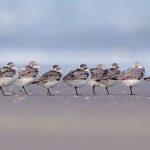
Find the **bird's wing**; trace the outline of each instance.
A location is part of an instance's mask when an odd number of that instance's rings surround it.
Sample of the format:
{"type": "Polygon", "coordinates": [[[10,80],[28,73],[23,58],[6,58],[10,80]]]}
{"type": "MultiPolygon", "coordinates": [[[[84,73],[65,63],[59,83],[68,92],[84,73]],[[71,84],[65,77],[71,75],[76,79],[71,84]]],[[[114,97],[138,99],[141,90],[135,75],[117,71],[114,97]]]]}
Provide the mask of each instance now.
{"type": "Polygon", "coordinates": [[[63,79],[64,80],[86,80],[88,78],[89,74],[87,72],[80,69],[75,69],[77,70],[74,70],[68,73],[63,79]]]}
{"type": "Polygon", "coordinates": [[[37,69],[33,68],[31,68],[27,67],[27,68],[20,70],[19,71],[19,78],[28,77],[36,77],[39,71],[37,69]]]}
{"type": "Polygon", "coordinates": [[[6,67],[4,67],[0,69],[0,78],[7,77],[13,77],[15,75],[16,71],[16,70],[6,67]]]}
{"type": "Polygon", "coordinates": [[[121,73],[119,77],[120,80],[127,80],[131,79],[129,80],[135,79],[140,80],[143,76],[144,75],[142,71],[141,70],[141,69],[136,68],[138,69],[134,68],[130,68],[126,70],[121,73]]]}
{"type": "Polygon", "coordinates": [[[91,74],[91,78],[95,80],[95,81],[99,81],[102,80],[103,75],[104,73],[104,69],[93,68],[91,69],[90,70],[91,74]]]}
{"type": "Polygon", "coordinates": [[[120,70],[112,69],[106,69],[104,72],[103,76],[103,80],[117,80],[120,73],[120,70]]]}
{"type": "Polygon", "coordinates": [[[39,83],[43,83],[49,81],[59,81],[61,79],[62,75],[60,72],[51,70],[51,71],[48,72],[43,74],[38,81],[39,83]]]}

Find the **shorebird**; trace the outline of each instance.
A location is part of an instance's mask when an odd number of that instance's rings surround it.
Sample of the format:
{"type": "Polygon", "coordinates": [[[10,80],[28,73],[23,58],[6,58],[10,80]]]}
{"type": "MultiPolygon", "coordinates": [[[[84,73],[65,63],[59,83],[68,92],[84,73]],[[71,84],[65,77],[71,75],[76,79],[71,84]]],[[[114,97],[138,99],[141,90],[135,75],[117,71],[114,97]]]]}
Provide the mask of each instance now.
{"type": "Polygon", "coordinates": [[[7,94],[4,93],[3,88],[4,87],[11,85],[16,82],[16,81],[18,78],[18,71],[14,63],[12,62],[8,62],[10,63],[7,63],[4,67],[0,69],[0,87],[2,94],[6,96],[7,94]]]}
{"type": "Polygon", "coordinates": [[[90,69],[91,75],[91,79],[88,83],[88,85],[92,87],[93,89],[93,95],[95,95],[95,87],[100,86],[100,85],[101,84],[96,81],[102,80],[104,72],[106,68],[103,64],[98,64],[96,68],[92,68],[90,69]]]}
{"type": "Polygon", "coordinates": [[[137,63],[137,62],[133,64],[131,68],[128,68],[128,69],[124,71],[120,74],[118,79],[121,80],[122,84],[126,86],[130,87],[131,96],[132,95],[134,95],[132,91],[132,87],[135,86],[140,83],[141,80],[145,73],[145,69],[143,65],[139,63],[137,63]]]}
{"type": "Polygon", "coordinates": [[[64,82],[70,86],[75,88],[76,95],[79,95],[78,92],[77,88],[78,90],[78,88],[83,86],[87,84],[90,80],[91,78],[91,74],[90,70],[89,70],[87,65],[86,64],[82,64],[79,66],[81,67],[75,70],[73,70],[70,72],[63,78],[64,82]]]}
{"type": "Polygon", "coordinates": [[[110,95],[108,88],[108,87],[112,87],[113,86],[117,83],[118,75],[120,74],[119,65],[117,63],[113,63],[110,68],[111,69],[105,69],[104,74],[103,72],[103,77],[99,80],[96,81],[101,85],[99,86],[101,86],[105,88],[107,92],[108,95],[110,95]]]}
{"type": "Polygon", "coordinates": [[[26,92],[25,86],[29,85],[36,81],[37,81],[38,77],[39,69],[40,68],[37,63],[38,62],[32,61],[30,61],[28,65],[27,65],[23,68],[20,70],[19,71],[19,76],[17,82],[16,80],[16,84],[22,87],[26,95],[28,95],[27,90],[26,92]]]}
{"type": "Polygon", "coordinates": [[[63,76],[63,71],[62,73],[61,69],[59,65],[53,65],[52,70],[49,71],[43,74],[36,83],[47,89],[48,93],[48,94],[52,96],[52,94],[50,92],[49,88],[52,88],[58,85],[62,80],[63,76]]]}

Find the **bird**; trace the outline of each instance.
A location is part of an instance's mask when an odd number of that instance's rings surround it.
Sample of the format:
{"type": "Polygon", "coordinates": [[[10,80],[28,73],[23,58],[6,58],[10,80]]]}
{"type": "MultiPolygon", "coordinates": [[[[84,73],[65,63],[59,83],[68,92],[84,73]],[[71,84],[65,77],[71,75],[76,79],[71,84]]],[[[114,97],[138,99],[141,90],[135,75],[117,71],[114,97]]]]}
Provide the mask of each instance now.
{"type": "Polygon", "coordinates": [[[121,73],[119,76],[118,80],[119,80],[121,81],[123,85],[130,87],[130,94],[132,95],[136,95],[134,94],[133,94],[132,87],[137,85],[138,84],[139,84],[145,73],[145,69],[143,65],[137,62],[136,62],[131,66],[133,67],[129,68],[122,72],[121,73]]]}
{"type": "Polygon", "coordinates": [[[69,72],[63,79],[64,82],[68,85],[72,87],[74,87],[75,91],[77,96],[79,96],[77,88],[78,89],[80,87],[85,86],[91,79],[91,73],[87,65],[86,64],[82,64],[81,63],[80,68],[78,68],[69,72]]]}
{"type": "Polygon", "coordinates": [[[43,74],[36,83],[43,87],[44,88],[46,88],[48,92],[49,95],[52,96],[53,96],[50,91],[49,89],[54,87],[58,85],[62,80],[63,76],[63,73],[59,65],[55,64],[57,65],[53,65],[51,70],[43,74]]]}
{"type": "Polygon", "coordinates": [[[97,81],[102,79],[104,72],[106,68],[103,64],[98,64],[96,68],[92,68],[90,69],[91,75],[91,79],[88,83],[88,85],[92,87],[93,89],[93,95],[97,94],[95,92],[95,87],[100,86],[100,82],[99,84],[97,81]]]}
{"type": "Polygon", "coordinates": [[[8,95],[4,93],[3,88],[4,87],[9,86],[16,82],[16,81],[18,78],[18,69],[16,67],[14,62],[8,62],[4,67],[0,68],[0,89],[3,95],[6,96],[8,95]]]}
{"type": "Polygon", "coordinates": [[[118,75],[120,74],[119,65],[117,63],[113,63],[109,69],[105,69],[101,79],[96,81],[100,84],[100,86],[105,88],[108,95],[110,95],[110,93],[108,89],[108,87],[112,87],[113,86],[117,83],[118,75]]]}
{"type": "Polygon", "coordinates": [[[28,95],[27,90],[26,92],[25,86],[29,85],[38,80],[39,74],[39,68],[40,68],[37,63],[36,61],[30,61],[25,67],[19,70],[19,74],[18,79],[16,82],[16,84],[22,87],[24,91],[25,94],[28,95]]]}

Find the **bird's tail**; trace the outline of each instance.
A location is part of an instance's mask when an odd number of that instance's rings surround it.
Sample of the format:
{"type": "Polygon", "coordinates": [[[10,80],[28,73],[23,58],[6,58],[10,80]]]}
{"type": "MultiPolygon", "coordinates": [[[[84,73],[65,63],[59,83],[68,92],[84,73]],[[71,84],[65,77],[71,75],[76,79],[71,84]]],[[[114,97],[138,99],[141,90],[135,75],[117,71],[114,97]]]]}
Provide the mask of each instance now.
{"type": "Polygon", "coordinates": [[[150,77],[146,77],[142,79],[145,79],[143,80],[150,81],[150,77]]]}
{"type": "Polygon", "coordinates": [[[40,81],[35,81],[33,82],[32,83],[32,84],[36,84],[40,81]]]}

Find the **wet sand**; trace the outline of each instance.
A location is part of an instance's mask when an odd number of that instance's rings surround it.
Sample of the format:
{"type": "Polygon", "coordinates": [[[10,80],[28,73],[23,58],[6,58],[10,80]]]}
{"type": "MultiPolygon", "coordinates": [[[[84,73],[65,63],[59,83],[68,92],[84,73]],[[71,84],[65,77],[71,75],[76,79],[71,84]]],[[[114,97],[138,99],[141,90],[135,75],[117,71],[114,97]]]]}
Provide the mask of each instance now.
{"type": "Polygon", "coordinates": [[[97,87],[95,96],[92,95],[92,89],[89,87],[83,87],[79,89],[79,93],[83,96],[74,96],[74,89],[73,89],[62,83],[60,86],[53,89],[51,91],[55,96],[51,97],[47,95],[45,90],[38,86],[28,86],[27,89],[31,96],[25,96],[22,90],[18,87],[4,88],[5,92],[14,92],[13,96],[3,96],[0,92],[0,145],[2,150],[6,150],[10,149],[17,150],[25,150],[29,149],[34,150],[42,150],[40,149],[49,150],[49,149],[56,150],[97,150],[138,150],[150,150],[150,84],[143,81],[141,84],[133,88],[134,92],[138,94],[130,97],[129,93],[129,89],[121,85],[117,85],[111,88],[110,89],[111,96],[107,96],[104,88],[97,87]]]}

